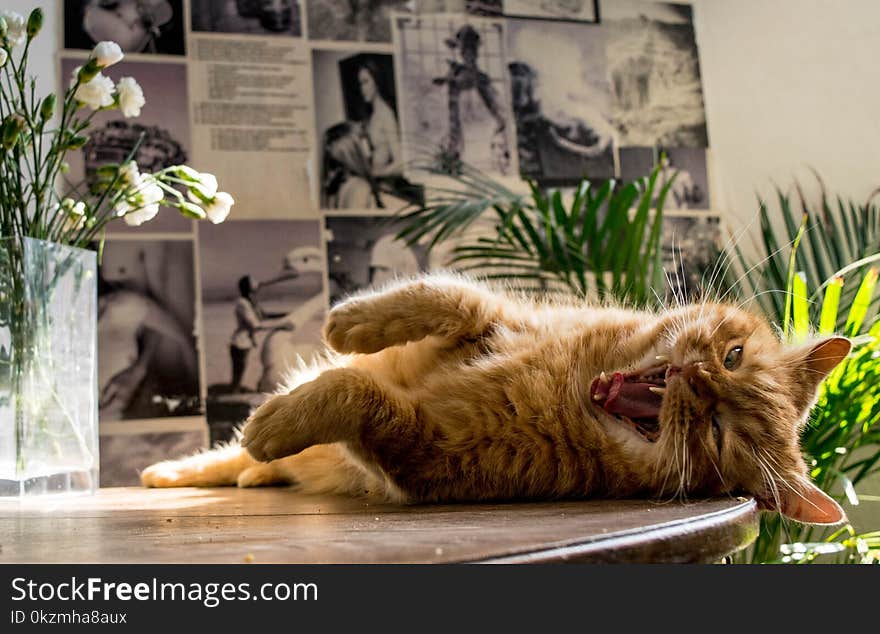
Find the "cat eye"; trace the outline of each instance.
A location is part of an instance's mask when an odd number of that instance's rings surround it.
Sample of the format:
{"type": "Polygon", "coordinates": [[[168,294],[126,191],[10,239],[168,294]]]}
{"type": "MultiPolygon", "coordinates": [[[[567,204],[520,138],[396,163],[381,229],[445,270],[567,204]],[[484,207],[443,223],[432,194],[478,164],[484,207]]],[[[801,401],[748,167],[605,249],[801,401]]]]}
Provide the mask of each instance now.
{"type": "Polygon", "coordinates": [[[740,365],[743,352],[743,346],[735,346],[729,350],[723,362],[724,368],[728,370],[734,370],[740,365]]]}

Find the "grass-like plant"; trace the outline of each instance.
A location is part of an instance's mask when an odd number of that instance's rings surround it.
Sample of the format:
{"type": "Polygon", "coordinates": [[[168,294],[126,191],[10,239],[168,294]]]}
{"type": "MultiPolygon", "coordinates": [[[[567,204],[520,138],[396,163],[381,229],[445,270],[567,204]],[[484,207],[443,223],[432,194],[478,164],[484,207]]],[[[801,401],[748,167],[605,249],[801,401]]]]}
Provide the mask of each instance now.
{"type": "MultiPolygon", "coordinates": [[[[810,323],[819,325],[825,292],[840,293],[839,306],[848,308],[854,301],[864,267],[872,262],[880,249],[880,207],[871,202],[872,197],[862,205],[839,197],[831,201],[820,178],[821,200],[817,206],[809,204],[799,185],[795,187],[796,198],[776,188],[777,205],[772,209],[766,201],[759,199],[761,249],[764,256],[757,266],[743,255],[737,240],[730,247],[729,259],[738,266],[725,267],[731,278],[728,282],[741,297],[753,297],[764,313],[776,324],[786,324],[789,278],[798,271],[807,288],[813,289],[805,309],[810,323]],[[782,230],[774,228],[773,217],[782,220],[782,230]],[[798,248],[792,248],[797,240],[798,248]]],[[[840,310],[837,316],[836,331],[841,332],[847,327],[848,310],[840,310]]],[[[863,322],[861,333],[868,325],[863,322]]]]}

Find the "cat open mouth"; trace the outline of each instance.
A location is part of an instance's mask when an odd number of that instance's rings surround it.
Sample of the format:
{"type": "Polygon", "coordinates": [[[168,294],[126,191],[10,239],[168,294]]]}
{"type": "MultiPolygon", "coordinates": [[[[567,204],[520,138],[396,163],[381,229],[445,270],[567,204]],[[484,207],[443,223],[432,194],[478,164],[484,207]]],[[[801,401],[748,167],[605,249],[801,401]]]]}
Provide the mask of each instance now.
{"type": "Polygon", "coordinates": [[[610,377],[603,373],[592,381],[590,388],[590,397],[594,403],[651,442],[655,442],[660,436],[659,415],[666,384],[667,372],[670,366],[665,363],[627,373],[613,372],[610,377]]]}

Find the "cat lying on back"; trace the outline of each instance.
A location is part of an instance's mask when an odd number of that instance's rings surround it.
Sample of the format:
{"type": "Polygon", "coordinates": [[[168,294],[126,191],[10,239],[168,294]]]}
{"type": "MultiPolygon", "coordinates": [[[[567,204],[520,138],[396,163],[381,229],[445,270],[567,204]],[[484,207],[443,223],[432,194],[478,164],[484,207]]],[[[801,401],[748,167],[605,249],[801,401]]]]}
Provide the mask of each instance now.
{"type": "Polygon", "coordinates": [[[764,320],[731,305],[707,303],[683,306],[658,314],[606,307],[548,304],[510,297],[456,276],[428,276],[348,299],[331,310],[324,328],[325,341],[335,351],[324,364],[300,369],[281,391],[250,415],[239,444],[151,466],[142,473],[142,484],[152,487],[295,484],[303,491],[366,495],[399,502],[471,501],[576,497],[696,497],[743,493],[754,496],[761,506],[805,523],[832,524],[846,520],[842,508],[810,482],[798,440],[822,379],[850,352],[850,342],[838,336],[799,347],[785,347],[764,320]]]}

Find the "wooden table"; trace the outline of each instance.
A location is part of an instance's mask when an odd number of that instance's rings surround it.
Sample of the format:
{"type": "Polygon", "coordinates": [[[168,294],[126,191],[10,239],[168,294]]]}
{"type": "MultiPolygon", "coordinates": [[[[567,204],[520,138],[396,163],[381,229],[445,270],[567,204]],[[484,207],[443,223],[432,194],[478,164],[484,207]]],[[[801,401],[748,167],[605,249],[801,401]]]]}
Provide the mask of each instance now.
{"type": "Polygon", "coordinates": [[[0,502],[0,563],[187,563],[439,563],[462,562],[512,563],[533,562],[711,562],[747,546],[758,535],[757,504],[749,498],[728,498],[696,502],[598,501],[516,504],[412,506],[378,505],[348,498],[307,496],[282,488],[254,489],[167,489],[102,488],[95,497],[51,498],[0,502]]]}

